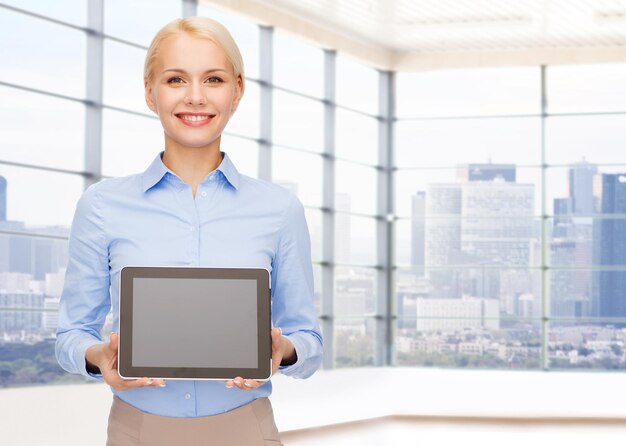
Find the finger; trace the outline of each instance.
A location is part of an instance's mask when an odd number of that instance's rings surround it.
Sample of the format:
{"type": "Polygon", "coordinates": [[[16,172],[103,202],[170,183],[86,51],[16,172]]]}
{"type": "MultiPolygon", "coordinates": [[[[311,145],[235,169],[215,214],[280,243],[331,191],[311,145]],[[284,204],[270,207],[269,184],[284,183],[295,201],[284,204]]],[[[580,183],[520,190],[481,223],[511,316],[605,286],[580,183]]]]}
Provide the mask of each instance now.
{"type": "Polygon", "coordinates": [[[279,341],[281,336],[282,336],[282,329],[278,327],[274,327],[271,331],[271,335],[273,343],[279,341]]]}
{"type": "Polygon", "coordinates": [[[150,378],[144,377],[144,378],[133,380],[121,380],[125,385],[126,390],[136,388],[155,386],[157,380],[152,379],[150,378]]]}
{"type": "Polygon", "coordinates": [[[244,386],[244,379],[241,377],[236,377],[233,381],[234,386],[239,388],[243,390],[247,388],[245,387],[244,386]]]}
{"type": "Polygon", "coordinates": [[[109,343],[108,346],[112,351],[117,352],[119,343],[119,338],[117,333],[113,332],[110,335],[109,343]]]}
{"type": "Polygon", "coordinates": [[[252,390],[257,388],[264,383],[256,380],[249,379],[245,379],[247,380],[244,380],[243,388],[246,390],[252,390]]]}
{"type": "Polygon", "coordinates": [[[276,327],[271,330],[272,346],[272,354],[274,354],[279,349],[281,342],[282,331],[280,328],[276,327]]]}

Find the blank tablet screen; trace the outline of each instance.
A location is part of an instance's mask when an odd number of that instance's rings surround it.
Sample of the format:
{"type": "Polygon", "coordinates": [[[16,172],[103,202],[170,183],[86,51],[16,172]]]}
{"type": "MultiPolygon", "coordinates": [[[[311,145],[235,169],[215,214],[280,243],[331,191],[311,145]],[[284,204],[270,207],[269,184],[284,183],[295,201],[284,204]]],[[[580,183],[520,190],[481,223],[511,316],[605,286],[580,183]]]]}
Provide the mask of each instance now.
{"type": "Polygon", "coordinates": [[[256,368],[258,363],[257,290],[257,280],[244,279],[134,278],[133,279],[132,367],[242,368],[256,368]]]}
{"type": "Polygon", "coordinates": [[[270,272],[263,268],[233,268],[158,266],[124,266],[121,271],[120,285],[118,370],[121,377],[129,379],[144,377],[175,379],[231,379],[237,376],[266,381],[271,375],[271,305],[270,272]]]}

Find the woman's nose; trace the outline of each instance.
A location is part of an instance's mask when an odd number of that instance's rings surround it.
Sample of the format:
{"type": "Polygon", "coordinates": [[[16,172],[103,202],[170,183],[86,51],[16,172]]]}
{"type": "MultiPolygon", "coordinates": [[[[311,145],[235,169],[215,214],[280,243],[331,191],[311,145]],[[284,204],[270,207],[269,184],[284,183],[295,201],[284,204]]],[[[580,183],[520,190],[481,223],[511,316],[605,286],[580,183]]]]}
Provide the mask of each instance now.
{"type": "Polygon", "coordinates": [[[206,98],[203,91],[202,86],[195,84],[190,85],[185,98],[185,104],[190,105],[206,105],[206,98]]]}

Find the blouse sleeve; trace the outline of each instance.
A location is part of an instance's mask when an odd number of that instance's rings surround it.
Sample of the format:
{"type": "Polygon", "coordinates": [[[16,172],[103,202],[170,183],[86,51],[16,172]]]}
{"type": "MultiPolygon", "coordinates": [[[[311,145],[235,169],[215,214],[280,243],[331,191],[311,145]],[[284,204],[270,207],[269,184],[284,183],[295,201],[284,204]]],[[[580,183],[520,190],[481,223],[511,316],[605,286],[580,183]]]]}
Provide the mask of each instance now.
{"type": "Polygon", "coordinates": [[[279,234],[277,247],[272,266],[272,317],[274,326],[281,328],[283,333],[294,345],[298,360],[290,366],[281,366],[279,370],[283,374],[297,378],[308,378],[320,367],[323,353],[323,342],[313,301],[313,275],[309,234],[304,214],[304,208],[294,195],[290,195],[290,199],[283,224],[279,234]]]}
{"type": "Polygon", "coordinates": [[[102,342],[101,331],[110,308],[108,247],[103,227],[102,215],[98,207],[97,189],[92,186],[83,195],[78,203],[70,233],[69,244],[69,259],[65,277],[64,287],[60,301],[59,318],[55,350],[57,359],[62,368],[71,373],[97,379],[101,376],[87,373],[85,354],[89,347],[102,342]]]}

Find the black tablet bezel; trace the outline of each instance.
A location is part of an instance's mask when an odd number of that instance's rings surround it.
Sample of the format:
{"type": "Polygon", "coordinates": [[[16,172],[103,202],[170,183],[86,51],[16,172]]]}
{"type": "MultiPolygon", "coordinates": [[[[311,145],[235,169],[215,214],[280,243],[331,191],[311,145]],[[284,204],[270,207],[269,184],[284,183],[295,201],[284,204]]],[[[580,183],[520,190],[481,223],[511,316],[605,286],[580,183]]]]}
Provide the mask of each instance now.
{"type": "Polygon", "coordinates": [[[122,378],[129,379],[145,377],[171,379],[210,379],[221,380],[232,379],[238,376],[248,379],[267,380],[271,375],[271,333],[270,275],[268,270],[261,268],[219,268],[197,267],[159,267],[127,266],[122,268],[120,280],[118,372],[122,378]],[[235,280],[248,279],[257,280],[257,299],[258,359],[256,368],[202,368],[180,367],[136,367],[132,365],[133,319],[133,282],[134,278],[220,279],[231,279],[235,280]]]}

